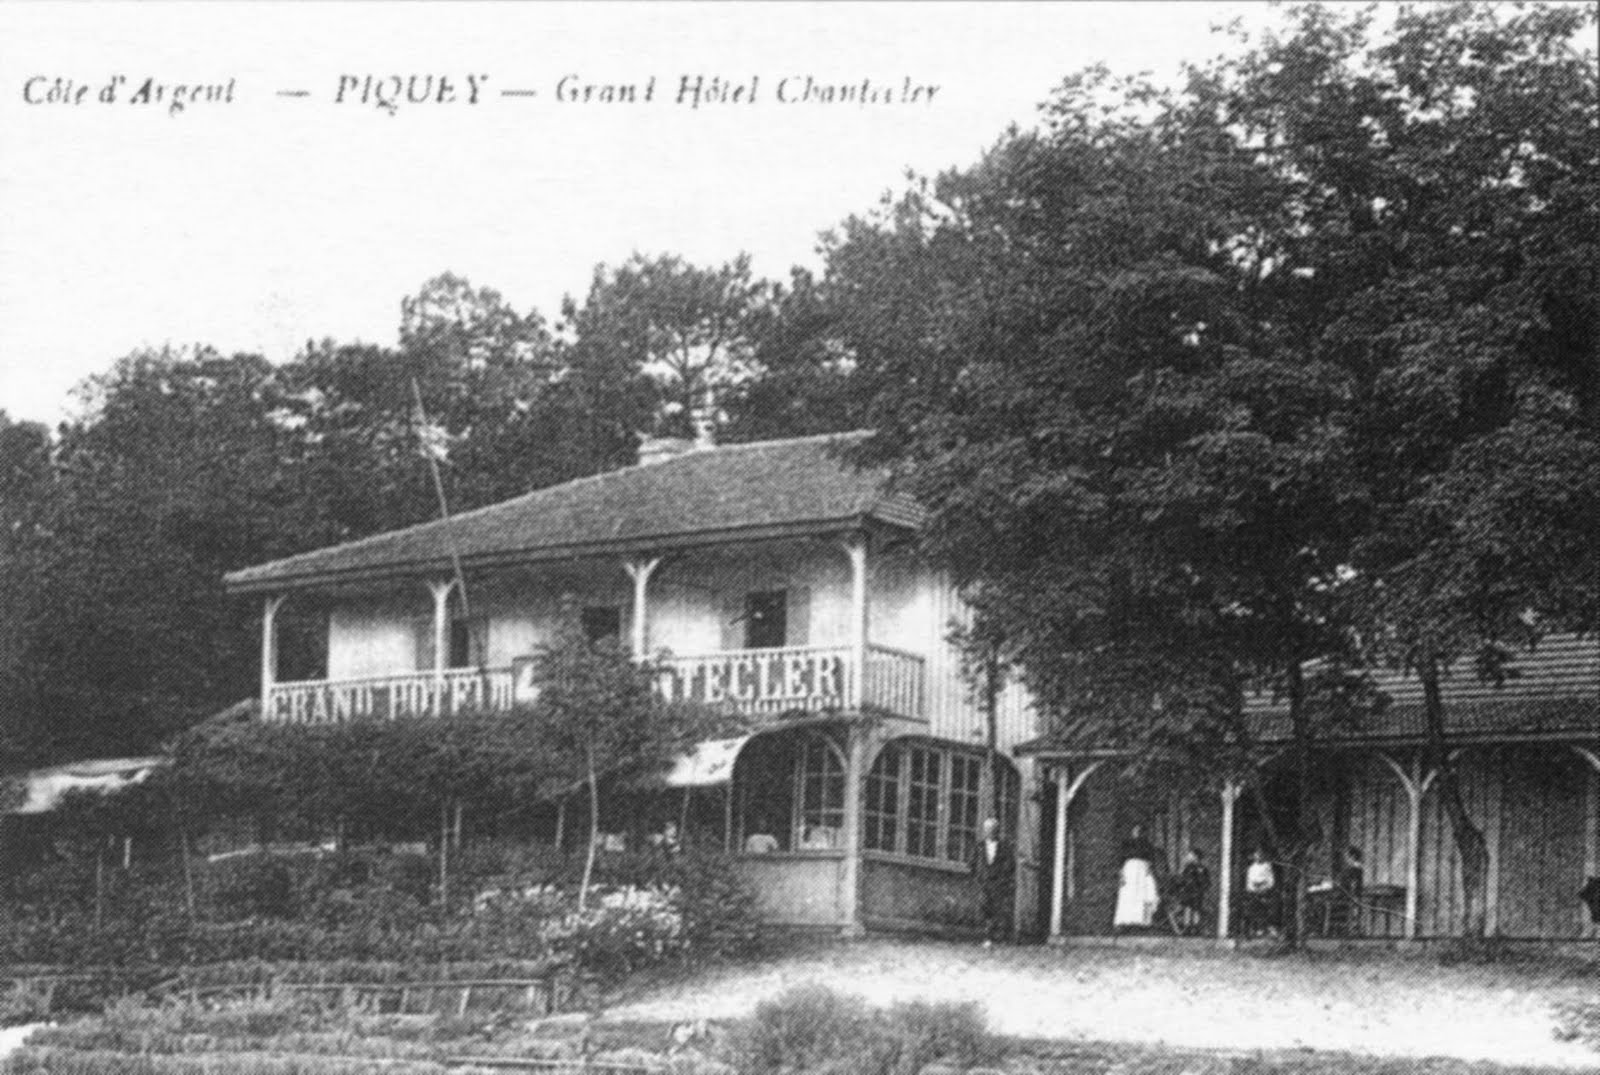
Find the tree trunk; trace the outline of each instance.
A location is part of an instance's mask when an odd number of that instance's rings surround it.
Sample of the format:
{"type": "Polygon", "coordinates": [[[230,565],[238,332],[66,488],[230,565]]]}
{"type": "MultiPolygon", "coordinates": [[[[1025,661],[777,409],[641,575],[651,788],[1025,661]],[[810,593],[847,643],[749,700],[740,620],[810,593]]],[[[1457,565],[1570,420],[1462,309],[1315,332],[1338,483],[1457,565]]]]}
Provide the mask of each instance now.
{"type": "Polygon", "coordinates": [[[599,831],[599,802],[596,767],[592,747],[586,751],[587,773],[587,781],[589,792],[589,836],[584,868],[580,887],[578,908],[580,912],[586,910],[588,894],[592,881],[597,854],[599,831]]]}
{"type": "Polygon", "coordinates": [[[998,697],[1000,690],[1000,669],[997,655],[991,651],[985,661],[982,698],[986,729],[986,763],[989,792],[989,815],[1001,820],[1002,803],[998,775],[998,697]]]}
{"type": "Polygon", "coordinates": [[[1291,850],[1289,875],[1282,889],[1289,902],[1283,910],[1286,943],[1290,948],[1298,947],[1305,935],[1305,893],[1307,886],[1307,862],[1310,848],[1309,803],[1311,791],[1311,737],[1305,706],[1305,686],[1300,659],[1297,651],[1291,658],[1288,670],[1289,706],[1295,765],[1295,789],[1293,845],[1291,850]]]}
{"type": "Polygon", "coordinates": [[[1423,688],[1428,753],[1431,766],[1437,774],[1439,791],[1461,864],[1463,894],[1462,925],[1463,935],[1470,940],[1482,940],[1487,934],[1487,893],[1488,851],[1484,834],[1472,821],[1466,809],[1457,768],[1448,748],[1440,680],[1441,671],[1437,657],[1430,652],[1424,655],[1419,670],[1423,688]]]}

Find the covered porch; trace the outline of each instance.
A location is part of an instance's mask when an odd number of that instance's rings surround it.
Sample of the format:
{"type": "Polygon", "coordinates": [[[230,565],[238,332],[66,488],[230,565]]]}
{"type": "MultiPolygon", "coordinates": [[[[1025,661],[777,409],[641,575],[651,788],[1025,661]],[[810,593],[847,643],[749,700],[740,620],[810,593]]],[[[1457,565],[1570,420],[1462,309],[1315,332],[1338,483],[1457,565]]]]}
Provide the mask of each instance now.
{"type": "MultiPolygon", "coordinates": [[[[1126,756],[1059,751],[1039,754],[1048,774],[1041,846],[1045,848],[1049,880],[1046,929],[1052,940],[1111,934],[1122,843],[1137,825],[1157,851],[1156,873],[1164,892],[1190,850],[1197,851],[1212,877],[1202,917],[1204,934],[1223,941],[1241,936],[1245,873],[1253,849],[1264,848],[1282,887],[1286,876],[1261,811],[1289,813],[1292,775],[1280,756],[1257,773],[1261,795],[1248,791],[1244,779],[1199,780],[1189,787],[1154,787],[1125,777],[1126,756]]],[[[1307,925],[1310,935],[1352,939],[1424,940],[1461,935],[1463,898],[1460,863],[1435,768],[1419,740],[1392,739],[1324,744],[1315,752],[1307,925]]],[[[1485,837],[1488,853],[1486,912],[1488,934],[1512,939],[1584,940],[1600,934],[1580,892],[1600,871],[1600,752],[1593,738],[1467,738],[1452,748],[1468,815],[1485,837]]],[[[1175,932],[1165,904],[1154,927],[1161,932],[1175,932]]]]}
{"type": "Polygon", "coordinates": [[[762,918],[775,926],[855,935],[870,930],[962,935],[980,927],[980,906],[969,869],[984,819],[998,801],[1004,836],[1015,841],[1021,783],[1010,760],[971,746],[932,738],[910,721],[803,716],[780,726],[764,726],[749,734],[700,744],[650,786],[611,796],[602,805],[602,824],[627,829],[609,834],[606,844],[618,850],[671,843],[728,852],[753,892],[762,918]]]}

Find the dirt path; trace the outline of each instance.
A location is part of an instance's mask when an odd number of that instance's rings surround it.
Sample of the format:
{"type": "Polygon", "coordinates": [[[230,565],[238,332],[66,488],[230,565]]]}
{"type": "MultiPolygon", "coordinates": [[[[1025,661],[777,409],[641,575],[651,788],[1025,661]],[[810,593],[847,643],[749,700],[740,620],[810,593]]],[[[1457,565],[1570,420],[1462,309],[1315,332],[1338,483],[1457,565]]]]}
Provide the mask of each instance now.
{"type": "Polygon", "coordinates": [[[1434,1056],[1592,1070],[1600,1068],[1600,1054],[1555,1037],[1557,1004],[1595,997],[1594,982],[1517,968],[1441,967],[1424,957],[1278,958],[1203,950],[1175,953],[1133,949],[981,949],[970,945],[872,940],[823,948],[647,991],[609,1013],[612,1017],[673,1020],[734,1018],[793,983],[821,982],[880,1004],[909,998],[975,1000],[984,1006],[992,1028],[1001,1033],[1063,1041],[1119,1041],[1207,1049],[1316,1049],[1398,1057],[1434,1056]]]}

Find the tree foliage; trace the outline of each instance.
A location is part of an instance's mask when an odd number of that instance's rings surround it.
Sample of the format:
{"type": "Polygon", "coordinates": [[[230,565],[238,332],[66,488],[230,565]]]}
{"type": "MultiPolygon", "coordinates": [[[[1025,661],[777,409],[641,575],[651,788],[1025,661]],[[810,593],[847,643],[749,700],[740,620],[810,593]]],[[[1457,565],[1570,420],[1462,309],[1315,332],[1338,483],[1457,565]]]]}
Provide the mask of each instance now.
{"type": "MultiPolygon", "coordinates": [[[[850,220],[829,255],[827,288],[850,296],[845,339],[877,384],[869,457],[891,461],[932,513],[924,544],[972,594],[979,643],[1005,649],[1044,706],[1063,724],[1159,753],[1194,752],[1213,769],[1246,743],[1241,703],[1251,689],[1287,698],[1303,805],[1316,726],[1366,709],[1359,669],[1383,660],[1419,669],[1426,680],[1457,657],[1479,651],[1491,673],[1497,644],[1516,633],[1595,628],[1596,436],[1594,299],[1596,120],[1592,11],[1457,5],[1397,9],[1390,30],[1375,40],[1367,16],[1308,6],[1239,55],[1192,71],[1179,92],[1093,70],[1067,80],[1047,104],[1041,131],[1008,133],[977,165],[924,184],[874,218],[850,220]]],[[[1303,811],[1286,841],[1302,849],[1310,834],[1303,811]]]]}

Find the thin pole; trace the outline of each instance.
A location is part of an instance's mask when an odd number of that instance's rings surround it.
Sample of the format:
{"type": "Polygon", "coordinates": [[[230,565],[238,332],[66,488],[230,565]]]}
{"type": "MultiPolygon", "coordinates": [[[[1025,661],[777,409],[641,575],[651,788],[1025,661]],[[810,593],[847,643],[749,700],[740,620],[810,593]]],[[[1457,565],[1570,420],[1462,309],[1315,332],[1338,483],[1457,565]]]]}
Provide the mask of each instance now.
{"type": "MultiPolygon", "coordinates": [[[[450,514],[437,458],[423,439],[423,430],[427,425],[427,416],[417,379],[412,376],[411,383],[416,409],[419,428],[418,433],[429,468],[439,507],[441,521],[449,522],[450,514]]],[[[455,577],[461,597],[463,616],[470,616],[470,609],[462,564],[454,535],[446,532],[455,577]]]]}

